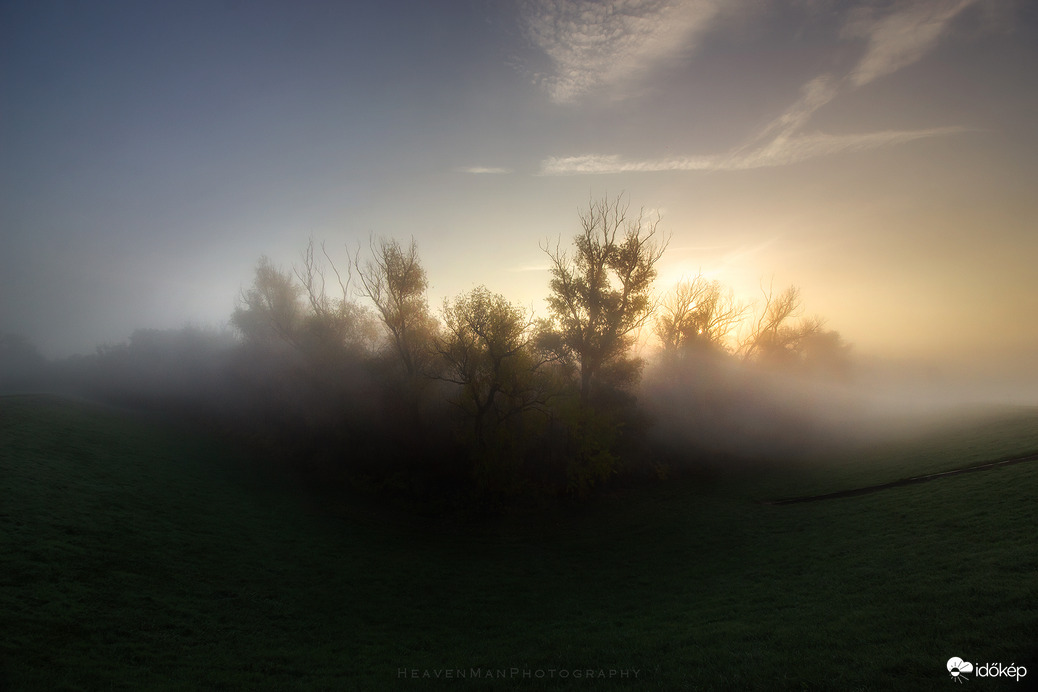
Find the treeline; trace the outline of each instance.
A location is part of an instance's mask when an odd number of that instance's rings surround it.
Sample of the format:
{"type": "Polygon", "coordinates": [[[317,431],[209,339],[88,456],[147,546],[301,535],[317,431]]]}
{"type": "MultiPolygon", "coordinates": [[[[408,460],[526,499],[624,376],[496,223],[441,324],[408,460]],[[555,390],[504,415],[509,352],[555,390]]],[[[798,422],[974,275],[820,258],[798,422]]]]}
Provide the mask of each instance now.
{"type": "MultiPolygon", "coordinates": [[[[428,503],[494,507],[514,497],[584,496],[611,479],[665,475],[669,458],[719,453],[718,432],[729,418],[746,415],[746,399],[761,400],[749,383],[782,376],[847,376],[849,348],[820,319],[802,319],[800,291],[764,292],[761,306],[742,305],[720,283],[695,276],[659,297],[653,284],[668,241],[658,230],[659,219],[631,213],[623,199],[593,200],[580,215],[580,231],[569,244],[544,245],[550,268],[547,316],[536,320],[526,309],[483,286],[446,300],[434,311],[427,302],[428,281],[415,243],[377,237],[336,263],[324,246],[311,241],[294,270],[283,270],[261,257],[251,286],[242,291],[230,321],[234,333],[188,328],[177,331],[138,330],[125,345],[101,347],[95,355],[42,366],[23,341],[0,341],[8,363],[16,356],[51,378],[110,401],[199,417],[282,459],[323,483],[347,483],[428,503]],[[639,387],[646,365],[635,346],[653,333],[658,354],[646,386],[639,387]],[[658,419],[676,415],[696,422],[677,425],[658,419]],[[673,435],[675,427],[698,435],[673,435]],[[739,378],[715,375],[738,370],[739,378]]],[[[779,424],[790,435],[789,415],[779,424]]]]}

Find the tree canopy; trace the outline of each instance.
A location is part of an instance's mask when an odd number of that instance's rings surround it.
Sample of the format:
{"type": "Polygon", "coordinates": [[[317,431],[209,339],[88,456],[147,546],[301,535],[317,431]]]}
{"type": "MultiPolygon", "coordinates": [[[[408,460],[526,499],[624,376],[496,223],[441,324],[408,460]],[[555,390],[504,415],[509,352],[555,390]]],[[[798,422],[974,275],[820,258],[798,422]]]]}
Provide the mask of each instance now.
{"type": "Polygon", "coordinates": [[[542,248],[549,258],[551,278],[548,302],[550,319],[544,326],[541,345],[565,362],[572,362],[579,368],[581,401],[588,402],[597,378],[608,369],[630,371],[624,366],[629,354],[633,333],[650,318],[654,305],[651,289],[657,274],[656,266],[668,243],[657,234],[658,217],[648,219],[642,210],[637,216],[629,215],[629,203],[621,196],[611,201],[607,199],[592,200],[580,216],[581,232],[574,237],[572,251],[563,250],[560,243],[542,248]]]}

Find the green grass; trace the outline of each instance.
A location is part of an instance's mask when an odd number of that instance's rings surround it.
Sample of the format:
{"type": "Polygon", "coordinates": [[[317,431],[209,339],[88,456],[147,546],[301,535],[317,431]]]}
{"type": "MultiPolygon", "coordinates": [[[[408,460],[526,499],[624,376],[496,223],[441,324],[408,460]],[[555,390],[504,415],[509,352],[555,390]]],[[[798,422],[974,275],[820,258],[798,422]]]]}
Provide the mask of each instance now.
{"type": "MultiPolygon", "coordinates": [[[[679,479],[656,488],[606,494],[578,510],[556,510],[474,526],[427,524],[356,504],[334,506],[315,501],[272,471],[257,472],[249,459],[217,440],[116,411],[57,399],[0,397],[0,684],[19,689],[762,689],[949,689],[946,659],[1026,664],[1038,680],[1038,463],[1028,463],[845,499],[778,507],[760,504],[756,499],[834,490],[961,466],[1038,448],[1038,411],[1020,409],[974,418],[788,472],[744,472],[706,482],[679,479]],[[638,679],[415,680],[398,678],[398,670],[474,669],[638,669],[638,679]]],[[[1016,683],[972,679],[974,689],[1021,689],[1016,683]]]]}

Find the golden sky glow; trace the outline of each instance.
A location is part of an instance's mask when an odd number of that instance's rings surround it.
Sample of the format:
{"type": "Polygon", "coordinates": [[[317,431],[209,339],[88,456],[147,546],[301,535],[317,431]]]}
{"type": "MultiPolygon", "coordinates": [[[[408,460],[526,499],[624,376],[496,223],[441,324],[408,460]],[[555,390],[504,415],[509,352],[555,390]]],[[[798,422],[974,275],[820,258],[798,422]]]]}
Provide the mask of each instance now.
{"type": "Polygon", "coordinates": [[[822,316],[862,353],[960,362],[974,357],[1032,368],[1037,340],[1038,282],[1032,265],[1038,254],[1038,144],[1036,140],[1038,29],[1030,4],[989,0],[879,2],[521,2],[506,4],[344,3],[316,9],[281,3],[187,4],[92,3],[84,6],[8,5],[1,11],[2,59],[0,317],[4,330],[22,332],[52,354],[91,351],[98,342],[124,340],[134,328],[224,323],[261,253],[290,267],[311,235],[335,248],[366,242],[370,233],[416,238],[432,284],[431,305],[481,283],[541,312],[548,279],[541,243],[577,231],[577,212],[590,198],[625,192],[634,206],[659,211],[672,244],[661,265],[660,290],[700,268],[752,301],[763,281],[800,285],[807,312],[822,316]]]}

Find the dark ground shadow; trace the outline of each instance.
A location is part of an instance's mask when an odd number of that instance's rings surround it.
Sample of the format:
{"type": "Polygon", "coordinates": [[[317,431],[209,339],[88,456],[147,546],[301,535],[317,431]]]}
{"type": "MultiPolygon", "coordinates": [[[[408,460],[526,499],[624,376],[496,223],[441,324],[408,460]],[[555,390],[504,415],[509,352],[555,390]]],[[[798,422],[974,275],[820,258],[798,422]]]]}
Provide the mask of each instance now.
{"type": "Polygon", "coordinates": [[[892,488],[926,482],[945,477],[988,470],[998,467],[1038,460],[1038,451],[1024,456],[994,461],[972,466],[965,467],[939,473],[911,477],[881,484],[833,492],[825,494],[761,501],[762,505],[785,505],[849,497],[873,493],[892,488]]]}

